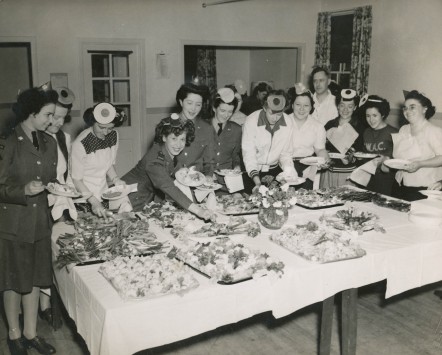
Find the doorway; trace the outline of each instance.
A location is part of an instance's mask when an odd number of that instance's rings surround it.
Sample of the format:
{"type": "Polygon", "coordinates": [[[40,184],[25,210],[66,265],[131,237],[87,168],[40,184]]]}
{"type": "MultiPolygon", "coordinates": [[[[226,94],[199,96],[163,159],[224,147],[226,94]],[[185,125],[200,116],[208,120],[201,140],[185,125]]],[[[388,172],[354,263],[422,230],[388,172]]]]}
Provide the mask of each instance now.
{"type": "Polygon", "coordinates": [[[235,82],[235,80],[242,80],[245,84],[249,95],[257,82],[265,81],[271,84],[274,89],[287,89],[292,86],[297,82],[302,81],[302,74],[301,70],[303,61],[304,44],[283,44],[275,43],[270,46],[261,44],[235,44],[235,45],[219,43],[214,44],[198,43],[183,43],[184,59],[184,76],[185,82],[191,82],[198,72],[198,51],[210,50],[213,54],[210,58],[215,58],[214,69],[216,72],[216,87],[219,88],[235,82]]]}

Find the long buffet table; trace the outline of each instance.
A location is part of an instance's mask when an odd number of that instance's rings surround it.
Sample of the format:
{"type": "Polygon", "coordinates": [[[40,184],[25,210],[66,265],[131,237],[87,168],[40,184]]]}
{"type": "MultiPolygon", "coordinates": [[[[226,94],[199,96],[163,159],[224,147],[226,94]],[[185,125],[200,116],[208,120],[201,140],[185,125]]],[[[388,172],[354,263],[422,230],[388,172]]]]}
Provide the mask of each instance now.
{"type": "MultiPolygon", "coordinates": [[[[67,269],[55,270],[56,285],[62,300],[71,318],[75,321],[78,332],[84,339],[92,355],[123,355],[181,340],[270,310],[276,319],[287,315],[308,305],[325,300],[342,291],[356,288],[387,279],[387,298],[413,288],[442,280],[442,229],[438,227],[427,227],[410,223],[407,214],[367,203],[352,202],[356,207],[375,213],[379,216],[386,233],[371,231],[355,238],[368,254],[361,258],[323,264],[307,261],[270,241],[268,235],[278,232],[262,228],[262,233],[255,238],[243,236],[239,240],[247,246],[264,251],[285,264],[284,274],[282,278],[263,277],[232,285],[219,285],[196,273],[195,274],[201,286],[182,295],[175,294],[139,301],[123,301],[111,285],[98,272],[99,265],[78,266],[67,269]]],[[[287,226],[318,220],[323,213],[331,214],[342,207],[320,210],[308,210],[296,206],[291,209],[287,226]]],[[[59,223],[54,226],[52,238],[54,250],[57,250],[56,241],[59,235],[73,231],[73,227],[64,223],[59,223]]],[[[151,229],[162,240],[174,241],[168,231],[152,224],[151,229]]],[[[254,214],[251,219],[258,218],[254,214]]]]}

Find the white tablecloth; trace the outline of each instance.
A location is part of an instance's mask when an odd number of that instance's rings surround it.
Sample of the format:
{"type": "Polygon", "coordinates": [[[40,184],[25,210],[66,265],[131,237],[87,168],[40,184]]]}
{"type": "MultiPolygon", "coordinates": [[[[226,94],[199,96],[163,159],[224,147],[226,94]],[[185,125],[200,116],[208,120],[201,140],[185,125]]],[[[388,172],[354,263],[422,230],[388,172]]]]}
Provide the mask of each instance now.
{"type": "MultiPolygon", "coordinates": [[[[367,252],[366,257],[327,264],[317,264],[303,259],[269,241],[268,236],[275,231],[263,229],[263,233],[255,238],[243,237],[242,242],[248,246],[265,251],[273,257],[285,263],[285,274],[280,280],[267,277],[227,286],[215,284],[201,275],[195,275],[201,284],[198,288],[181,296],[175,294],[148,300],[123,302],[110,284],[97,271],[100,265],[94,265],[75,267],[68,272],[64,269],[55,272],[58,289],[69,314],[76,323],[78,332],[85,340],[92,355],[123,355],[181,340],[266,311],[271,311],[275,317],[282,317],[306,306],[322,300],[346,289],[358,287],[387,279],[387,297],[427,284],[442,280],[442,229],[420,227],[409,222],[407,214],[365,203],[352,203],[377,214],[388,233],[369,232],[355,238],[367,252]]],[[[334,212],[341,207],[316,211],[293,207],[287,225],[318,219],[321,214],[334,212]]],[[[68,232],[71,227],[61,222],[53,227],[53,245],[60,234],[68,232]]],[[[151,227],[160,238],[170,238],[168,232],[156,226],[151,227]]]]}

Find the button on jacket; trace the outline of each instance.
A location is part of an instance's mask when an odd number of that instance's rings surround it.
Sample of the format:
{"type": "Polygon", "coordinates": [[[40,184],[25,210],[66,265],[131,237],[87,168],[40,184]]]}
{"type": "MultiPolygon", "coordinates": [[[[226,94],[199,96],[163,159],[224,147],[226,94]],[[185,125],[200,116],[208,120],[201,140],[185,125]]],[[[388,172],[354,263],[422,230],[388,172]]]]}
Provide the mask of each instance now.
{"type": "Polygon", "coordinates": [[[242,127],[236,123],[229,121],[227,121],[220,135],[213,129],[214,133],[213,138],[215,143],[214,145],[215,167],[216,170],[225,169],[232,169],[241,164],[241,147],[242,127]]]}
{"type": "Polygon", "coordinates": [[[34,180],[40,180],[44,185],[56,179],[57,153],[57,143],[53,138],[45,133],[38,131],[39,150],[36,150],[32,142],[27,136],[19,124],[8,137],[0,137],[0,238],[10,240],[33,243],[35,241],[50,237],[52,223],[49,211],[46,190],[34,196],[25,196],[25,185],[34,180]]]}

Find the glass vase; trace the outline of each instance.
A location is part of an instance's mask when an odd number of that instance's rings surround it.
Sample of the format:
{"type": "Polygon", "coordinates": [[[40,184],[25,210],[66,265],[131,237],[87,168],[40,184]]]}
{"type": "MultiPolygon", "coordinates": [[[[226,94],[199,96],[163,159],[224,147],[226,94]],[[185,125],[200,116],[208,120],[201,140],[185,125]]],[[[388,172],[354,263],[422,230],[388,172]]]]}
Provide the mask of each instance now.
{"type": "Polygon", "coordinates": [[[265,208],[261,207],[259,211],[258,218],[259,222],[265,227],[269,229],[279,229],[287,222],[288,218],[288,209],[285,207],[277,208],[273,207],[265,208]]]}

